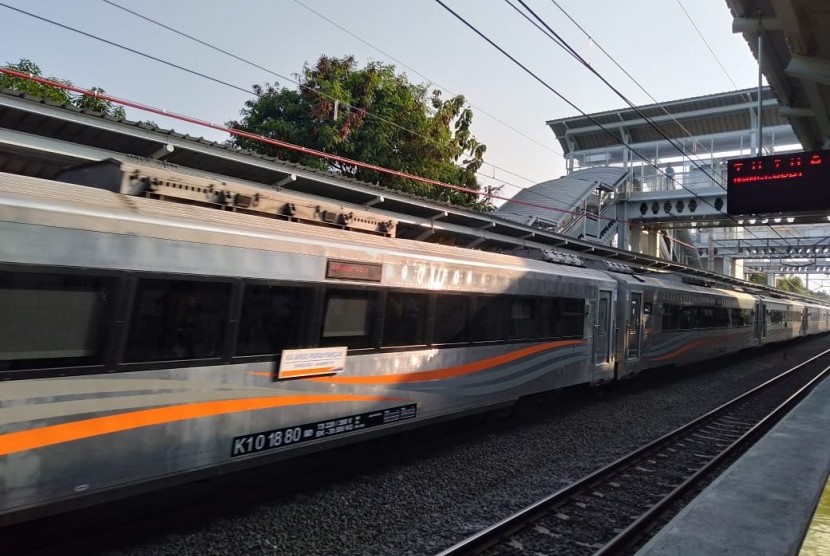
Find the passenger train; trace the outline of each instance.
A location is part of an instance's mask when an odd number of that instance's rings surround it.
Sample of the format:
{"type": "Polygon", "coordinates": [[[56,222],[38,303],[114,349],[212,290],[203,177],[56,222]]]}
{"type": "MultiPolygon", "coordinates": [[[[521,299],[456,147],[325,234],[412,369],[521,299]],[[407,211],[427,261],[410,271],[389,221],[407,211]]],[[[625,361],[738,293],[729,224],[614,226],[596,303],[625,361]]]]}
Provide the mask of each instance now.
{"type": "Polygon", "coordinates": [[[158,178],[133,168],[116,185],[91,186],[0,173],[0,525],[177,481],[266,462],[456,416],[506,406],[527,395],[577,385],[595,385],[623,379],[646,369],[686,364],[830,329],[830,309],[824,305],[762,293],[686,283],[682,276],[562,266],[547,261],[394,238],[395,221],[371,215],[325,208],[226,183],[194,184],[194,177],[172,171],[158,178]]]}

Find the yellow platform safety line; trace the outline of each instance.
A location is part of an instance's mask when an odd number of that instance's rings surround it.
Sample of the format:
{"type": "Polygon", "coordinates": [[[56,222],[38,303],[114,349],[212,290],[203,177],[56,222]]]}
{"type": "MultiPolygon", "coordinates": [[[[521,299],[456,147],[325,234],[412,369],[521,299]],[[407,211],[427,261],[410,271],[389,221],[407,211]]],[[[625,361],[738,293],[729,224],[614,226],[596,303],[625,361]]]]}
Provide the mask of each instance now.
{"type": "Polygon", "coordinates": [[[825,556],[830,555],[830,476],[827,481],[821,498],[818,504],[814,515],[798,556],[825,556]]]}

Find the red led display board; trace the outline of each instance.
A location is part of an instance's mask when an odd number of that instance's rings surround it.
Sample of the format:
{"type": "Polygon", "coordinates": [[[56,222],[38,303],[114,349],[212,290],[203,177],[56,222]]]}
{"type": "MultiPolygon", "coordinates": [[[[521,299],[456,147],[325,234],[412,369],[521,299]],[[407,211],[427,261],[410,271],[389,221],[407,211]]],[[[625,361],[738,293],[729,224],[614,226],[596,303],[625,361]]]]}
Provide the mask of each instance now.
{"type": "Polygon", "coordinates": [[[326,278],[337,279],[356,280],[374,282],[381,282],[382,278],[382,265],[378,264],[369,264],[344,261],[329,260],[327,263],[326,274],[326,278]]]}
{"type": "Polygon", "coordinates": [[[817,151],[728,160],[727,173],[727,214],[734,215],[764,214],[777,213],[796,213],[830,211],[830,150],[817,151]]]}

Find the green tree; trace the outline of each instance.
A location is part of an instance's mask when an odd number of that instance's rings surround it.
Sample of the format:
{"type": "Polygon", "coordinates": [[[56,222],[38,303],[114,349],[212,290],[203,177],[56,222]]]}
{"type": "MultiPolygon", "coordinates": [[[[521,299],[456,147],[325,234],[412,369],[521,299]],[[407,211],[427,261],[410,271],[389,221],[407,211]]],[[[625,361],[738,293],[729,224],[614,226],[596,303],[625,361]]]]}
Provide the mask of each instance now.
{"type": "MultiPolygon", "coordinates": [[[[118,118],[125,118],[125,112],[123,107],[115,106],[110,102],[100,98],[73,94],[65,89],[43,84],[27,79],[12,76],[5,74],[0,74],[0,88],[4,88],[14,90],[61,104],[70,104],[82,109],[96,112],[118,118]]],[[[5,67],[9,69],[39,77],[43,77],[41,70],[35,63],[28,59],[21,59],[17,64],[8,63],[5,67]]],[[[73,85],[70,81],[53,77],[49,77],[46,79],[68,85],[73,85]]],[[[103,89],[94,86],[92,92],[105,93],[103,89]]]]}
{"type": "MultiPolygon", "coordinates": [[[[471,131],[473,112],[464,106],[465,98],[460,95],[444,100],[439,91],[429,91],[427,86],[410,83],[405,74],[396,74],[394,66],[373,62],[359,69],[354,57],[335,58],[322,56],[313,67],[306,65],[298,79],[300,86],[296,89],[280,88],[275,84],[255,85],[256,98],[247,101],[241,112],[242,120],[227,122],[229,127],[300,145],[305,147],[469,189],[479,193],[480,187],[474,174],[482,165],[486,146],[476,140],[471,131]]],[[[432,185],[359,167],[352,164],[326,160],[241,137],[230,140],[235,146],[377,184],[389,188],[481,210],[492,210],[489,198],[432,185]]]]}
{"type": "Polygon", "coordinates": [[[767,285],[768,278],[766,273],[752,273],[748,275],[747,280],[752,283],[763,285],[767,285]]]}
{"type": "MultiPolygon", "coordinates": [[[[78,95],[73,99],[72,104],[85,110],[91,111],[121,119],[125,118],[126,114],[123,107],[114,105],[110,102],[99,97],[95,97],[82,95],[78,95]]],[[[105,93],[104,90],[98,87],[93,87],[91,91],[99,93],[105,93]]]]}
{"type": "Polygon", "coordinates": [[[791,276],[780,277],[776,281],[776,287],[782,290],[795,293],[803,294],[807,292],[802,280],[799,276],[791,276]]]}

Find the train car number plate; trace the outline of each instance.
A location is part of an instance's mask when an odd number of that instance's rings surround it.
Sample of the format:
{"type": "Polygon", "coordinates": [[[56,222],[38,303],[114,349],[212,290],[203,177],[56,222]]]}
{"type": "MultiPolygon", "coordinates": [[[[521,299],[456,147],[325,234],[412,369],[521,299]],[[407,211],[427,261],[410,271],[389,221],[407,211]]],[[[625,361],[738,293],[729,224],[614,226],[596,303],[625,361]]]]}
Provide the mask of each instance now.
{"type": "Polygon", "coordinates": [[[293,426],[235,437],[232,440],[231,457],[253,454],[313,440],[335,436],[378,426],[416,418],[417,404],[413,403],[395,407],[293,426]]]}

